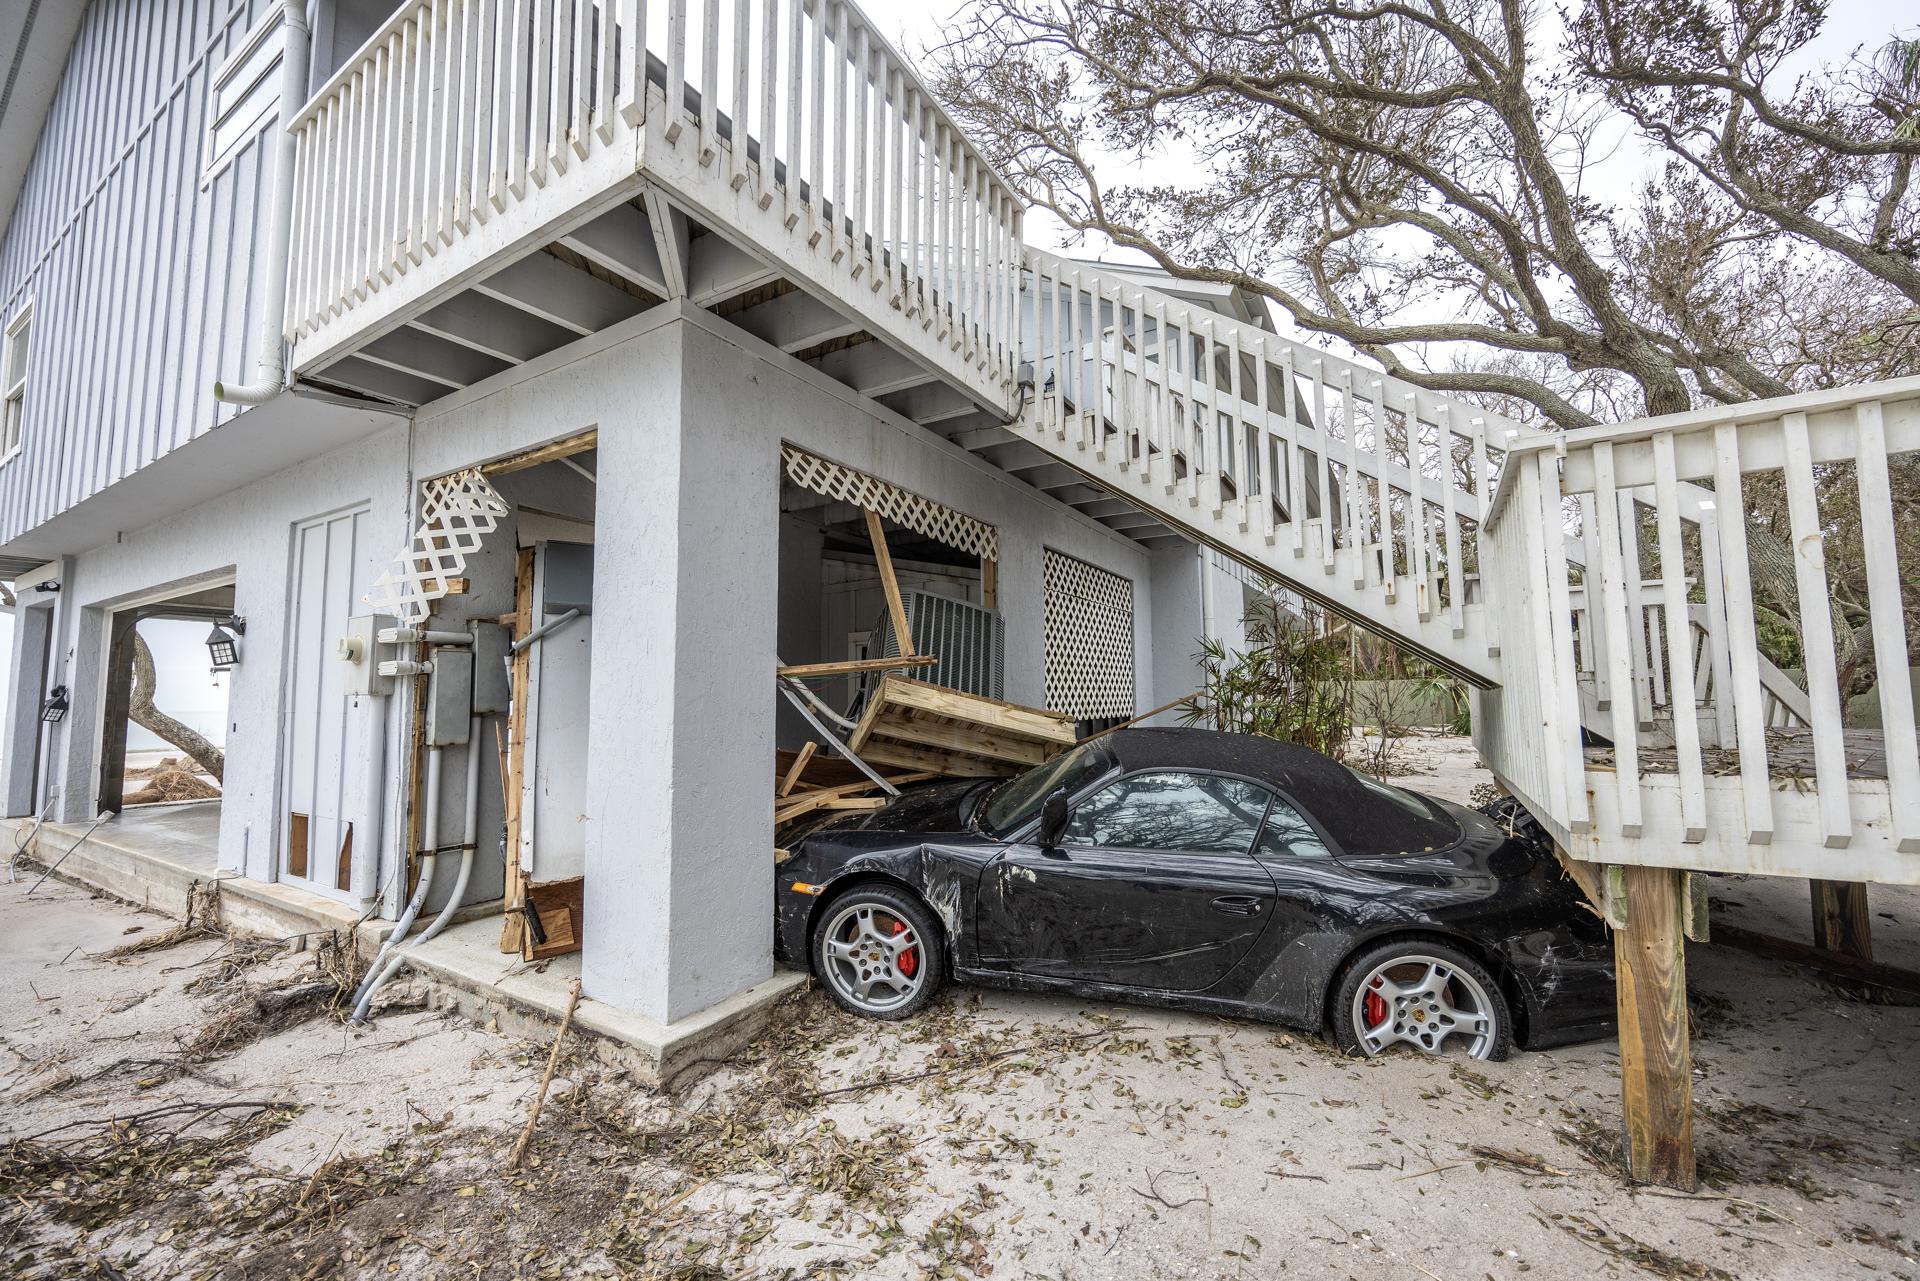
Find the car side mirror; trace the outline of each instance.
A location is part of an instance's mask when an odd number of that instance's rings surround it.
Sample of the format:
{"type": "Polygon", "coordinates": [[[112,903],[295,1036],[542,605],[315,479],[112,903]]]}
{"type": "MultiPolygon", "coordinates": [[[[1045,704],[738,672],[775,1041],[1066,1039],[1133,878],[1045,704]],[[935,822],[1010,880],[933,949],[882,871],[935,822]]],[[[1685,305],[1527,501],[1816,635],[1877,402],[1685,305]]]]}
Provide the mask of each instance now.
{"type": "Polygon", "coordinates": [[[1056,790],[1048,795],[1043,802],[1040,827],[1038,835],[1043,848],[1057,847],[1068,825],[1069,815],[1067,796],[1065,790],[1056,790]]]}

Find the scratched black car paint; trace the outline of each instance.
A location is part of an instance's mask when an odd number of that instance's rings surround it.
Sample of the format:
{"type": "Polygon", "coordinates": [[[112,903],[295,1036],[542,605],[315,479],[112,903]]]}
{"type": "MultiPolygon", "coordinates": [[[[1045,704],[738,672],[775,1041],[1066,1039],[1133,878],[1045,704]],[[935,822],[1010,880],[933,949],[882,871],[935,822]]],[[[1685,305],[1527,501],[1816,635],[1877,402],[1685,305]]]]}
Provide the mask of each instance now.
{"type": "MultiPolygon", "coordinates": [[[[958,982],[1197,1010],[1313,1029],[1331,1026],[1330,993],[1348,963],[1385,939],[1429,940],[1468,955],[1494,977],[1509,1008],[1515,1043],[1535,1049],[1603,1034],[1613,1022],[1612,951],[1606,934],[1522,811],[1487,814],[1380,784],[1311,751],[1261,738],[1199,730],[1124,730],[1082,746],[1069,766],[1056,760],[1049,795],[1063,792],[1073,822],[1099,798],[1131,794],[1169,774],[1199,778],[1209,793],[1272,798],[1256,835],[1242,851],[1114,848],[1090,828],[1051,844],[1042,838],[1044,803],[1023,813],[1006,798],[1033,794],[1038,773],[1009,781],[955,781],[914,788],[880,810],[805,820],[781,834],[792,856],[776,868],[776,954],[787,963],[808,966],[820,914],[851,889],[885,883],[916,898],[938,922],[948,975],[958,982]]],[[[1197,841],[1230,845],[1238,832],[1197,841]]]]}

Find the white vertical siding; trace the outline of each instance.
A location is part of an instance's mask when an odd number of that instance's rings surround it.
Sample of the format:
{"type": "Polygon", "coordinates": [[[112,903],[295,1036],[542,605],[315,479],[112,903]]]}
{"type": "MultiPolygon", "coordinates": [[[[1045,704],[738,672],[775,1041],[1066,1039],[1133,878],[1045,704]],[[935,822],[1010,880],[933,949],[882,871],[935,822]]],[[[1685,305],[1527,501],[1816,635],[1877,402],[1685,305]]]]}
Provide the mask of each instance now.
{"type": "Polygon", "coordinates": [[[210,394],[215,376],[245,376],[256,358],[252,266],[272,181],[271,150],[262,146],[276,122],[270,117],[227,169],[203,188],[200,181],[211,79],[271,0],[95,0],[83,21],[0,250],[0,298],[8,315],[32,298],[36,317],[22,454],[0,469],[0,541],[10,540],[234,415],[210,394]]]}

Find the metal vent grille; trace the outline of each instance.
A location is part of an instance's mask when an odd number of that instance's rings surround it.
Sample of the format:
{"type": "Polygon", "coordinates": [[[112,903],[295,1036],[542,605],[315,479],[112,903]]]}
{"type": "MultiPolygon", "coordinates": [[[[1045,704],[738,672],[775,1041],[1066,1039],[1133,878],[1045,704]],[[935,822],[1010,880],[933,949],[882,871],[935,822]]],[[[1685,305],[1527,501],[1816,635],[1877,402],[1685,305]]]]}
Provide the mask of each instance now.
{"type": "Polygon", "coordinates": [[[1043,557],[1046,708],[1084,720],[1131,717],[1135,711],[1133,587],[1130,580],[1080,560],[1048,549],[1043,557]]]}
{"type": "MultiPolygon", "coordinates": [[[[957,599],[926,592],[909,591],[902,594],[916,653],[937,656],[937,664],[910,670],[909,676],[948,688],[998,699],[1004,697],[1004,622],[995,611],[957,599]]],[[[875,652],[882,657],[898,657],[901,652],[888,610],[875,627],[875,652]]]]}

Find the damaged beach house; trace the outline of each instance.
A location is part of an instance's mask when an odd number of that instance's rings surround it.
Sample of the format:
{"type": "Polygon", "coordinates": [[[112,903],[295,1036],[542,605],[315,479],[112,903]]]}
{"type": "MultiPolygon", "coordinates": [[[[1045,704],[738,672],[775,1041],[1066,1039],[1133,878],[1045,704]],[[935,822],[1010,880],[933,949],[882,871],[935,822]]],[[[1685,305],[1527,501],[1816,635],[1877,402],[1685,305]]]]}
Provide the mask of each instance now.
{"type": "MultiPolygon", "coordinates": [[[[556,1010],[572,974],[584,981],[580,1025],[640,1047],[663,1077],[803,980],[772,963],[776,824],[824,809],[863,809],[914,778],[1010,774],[1193,691],[1197,636],[1235,637],[1246,595],[1268,581],[1378,632],[1472,687],[1475,740],[1489,768],[1541,823],[1617,930],[1626,1107],[1637,1175],[1690,1180],[1683,937],[1697,930],[1701,871],[1765,872],[1849,887],[1919,878],[1920,770],[1907,686],[1881,684],[1883,736],[1844,730],[1830,643],[1796,684],[1758,658],[1739,497],[1744,474],[1779,473],[1811,528],[1811,467],[1857,459],[1877,652],[1903,670],[1908,645],[1885,477],[1891,456],[1920,448],[1920,383],[1890,383],[1563,433],[1541,433],[1277,334],[1262,304],[1231,289],[1044,253],[1022,241],[1023,202],[857,7],[842,0],[97,0],[39,9],[0,151],[4,438],[0,445],[0,566],[18,594],[4,723],[4,802],[51,863],[134,899],[180,900],[189,881],[221,875],[223,912],[282,934],[368,923],[390,937],[367,988],[408,962],[505,1009],[556,1010]],[[219,798],[181,805],[126,805],[144,637],[168,622],[203,629],[227,699],[219,798]],[[502,978],[506,955],[557,963],[502,978]]],[[[1795,541],[1808,630],[1827,617],[1818,537],[1795,541]]]]}

